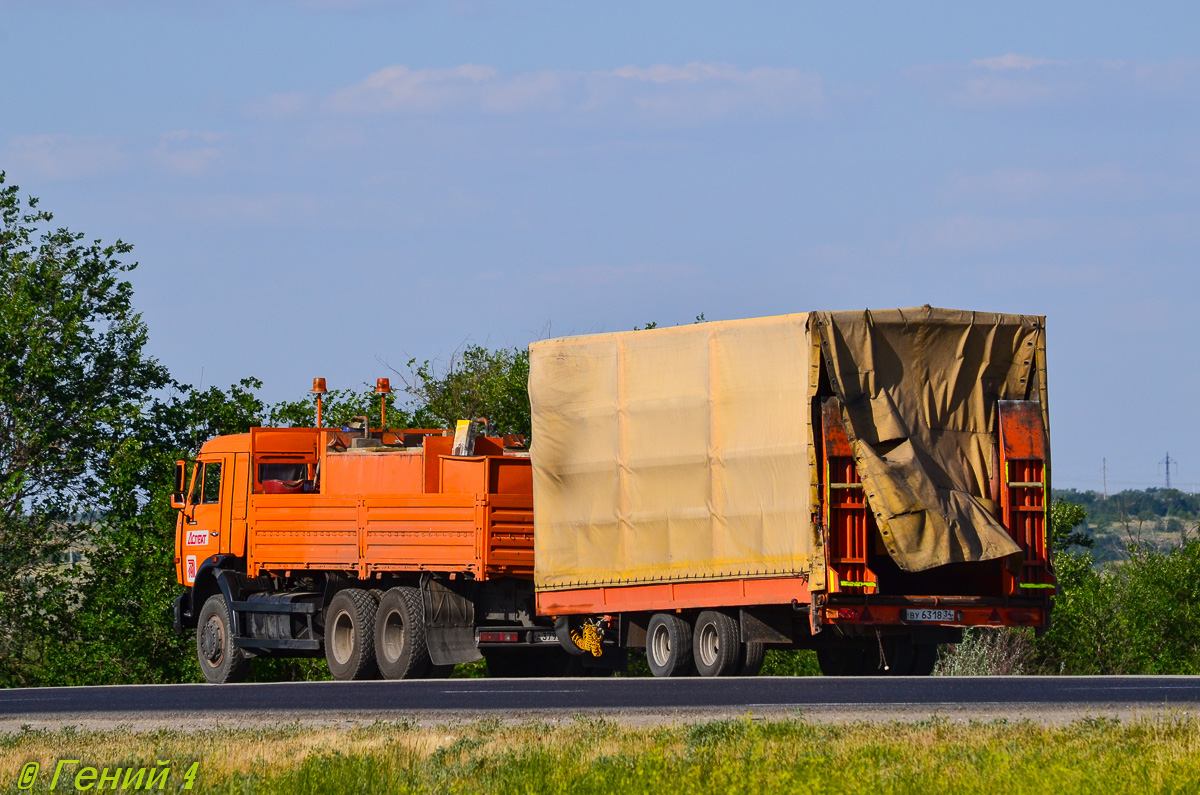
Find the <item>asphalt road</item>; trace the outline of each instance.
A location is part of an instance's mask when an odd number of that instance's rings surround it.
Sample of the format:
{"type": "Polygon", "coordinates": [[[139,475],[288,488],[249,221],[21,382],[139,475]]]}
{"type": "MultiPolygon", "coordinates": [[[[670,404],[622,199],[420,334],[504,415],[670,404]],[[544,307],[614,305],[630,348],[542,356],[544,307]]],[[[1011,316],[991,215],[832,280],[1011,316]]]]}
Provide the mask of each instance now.
{"type": "Polygon", "coordinates": [[[0,717],[64,714],[275,712],[331,710],[341,712],[520,712],[541,711],[739,709],[752,710],[832,706],[855,707],[952,706],[1015,704],[1066,707],[1092,704],[1151,705],[1189,709],[1200,703],[1200,677],[1167,677],[813,678],[549,679],[493,679],[198,685],[152,685],[0,690],[0,717]]]}

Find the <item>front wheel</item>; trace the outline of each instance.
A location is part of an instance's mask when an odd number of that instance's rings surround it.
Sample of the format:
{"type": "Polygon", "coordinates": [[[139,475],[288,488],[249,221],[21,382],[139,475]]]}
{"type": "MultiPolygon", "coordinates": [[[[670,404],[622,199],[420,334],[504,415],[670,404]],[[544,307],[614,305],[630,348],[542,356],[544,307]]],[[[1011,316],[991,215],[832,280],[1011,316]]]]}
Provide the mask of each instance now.
{"type": "Polygon", "coordinates": [[[232,617],[223,595],[215,594],[207,599],[200,612],[197,625],[197,653],[201,670],[208,682],[217,684],[243,681],[247,673],[249,661],[242,650],[233,644],[232,617]]]}

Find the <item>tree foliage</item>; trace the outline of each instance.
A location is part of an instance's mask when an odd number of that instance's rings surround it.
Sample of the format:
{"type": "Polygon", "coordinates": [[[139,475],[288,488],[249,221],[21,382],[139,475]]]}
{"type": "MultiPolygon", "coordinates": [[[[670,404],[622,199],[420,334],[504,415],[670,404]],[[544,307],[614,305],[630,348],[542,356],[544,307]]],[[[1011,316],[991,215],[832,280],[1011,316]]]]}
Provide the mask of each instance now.
{"type": "Polygon", "coordinates": [[[1052,500],[1050,514],[1050,526],[1053,548],[1059,550],[1066,549],[1072,546],[1077,546],[1089,549],[1095,546],[1094,540],[1084,531],[1077,529],[1087,521],[1087,512],[1082,506],[1062,498],[1052,500]]]}
{"type": "MultiPolygon", "coordinates": [[[[361,390],[331,390],[322,396],[322,425],[326,427],[345,427],[357,416],[366,416],[376,428],[381,421],[380,412],[380,395],[374,392],[374,387],[365,384],[361,390]]],[[[270,407],[267,419],[267,425],[282,427],[314,427],[316,423],[316,397],[311,395],[305,398],[279,402],[270,407]]],[[[414,420],[408,407],[402,406],[397,398],[396,392],[386,394],[387,423],[390,428],[413,427],[414,420]]]]}
{"type": "Polygon", "coordinates": [[[1200,674],[1200,540],[1194,539],[1166,552],[1144,546],[1131,546],[1128,559],[1121,564],[1109,563],[1097,570],[1088,552],[1065,553],[1055,560],[1059,586],[1049,632],[1036,643],[1040,670],[1047,673],[1088,674],[1200,674]]]}
{"type": "Polygon", "coordinates": [[[108,246],[98,240],[85,244],[83,235],[51,226],[52,214],[38,209],[36,199],[21,200],[17,185],[8,185],[0,172],[0,374],[0,661],[0,677],[11,682],[27,681],[25,673],[41,664],[46,644],[64,631],[63,619],[76,597],[76,582],[55,561],[90,531],[88,519],[100,508],[98,496],[105,486],[104,474],[117,437],[140,412],[149,394],[170,381],[166,370],[144,351],[148,330],[132,306],[132,286],[122,277],[137,265],[121,261],[132,249],[120,240],[108,246]]]}
{"type": "Polygon", "coordinates": [[[530,408],[527,387],[529,372],[528,349],[504,348],[493,350],[477,345],[468,345],[453,357],[445,370],[439,373],[433,363],[427,360],[419,364],[414,360],[409,361],[407,373],[397,373],[416,402],[413,422],[432,427],[453,427],[457,420],[483,417],[489,420],[488,434],[522,434],[527,436],[531,433],[530,408]]]}
{"type": "Polygon", "coordinates": [[[79,608],[72,611],[65,640],[47,655],[47,670],[53,680],[65,684],[85,684],[186,681],[200,678],[191,640],[173,631],[172,602],[178,594],[174,563],[175,512],[170,507],[175,460],[194,458],[203,442],[217,435],[240,433],[262,424],[268,411],[254,391],[262,386],[256,379],[246,379],[224,390],[213,386],[203,391],[176,384],[172,395],[156,399],[124,426],[114,440],[111,457],[101,469],[100,510],[87,559],[88,576],[81,582],[79,608]]]}

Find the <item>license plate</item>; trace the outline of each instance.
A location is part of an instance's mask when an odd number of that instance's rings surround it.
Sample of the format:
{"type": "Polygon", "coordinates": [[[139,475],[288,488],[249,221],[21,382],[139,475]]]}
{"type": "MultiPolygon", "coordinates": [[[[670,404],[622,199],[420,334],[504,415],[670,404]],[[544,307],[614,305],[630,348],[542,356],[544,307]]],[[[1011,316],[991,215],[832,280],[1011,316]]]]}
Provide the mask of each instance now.
{"type": "Polygon", "coordinates": [[[904,620],[911,622],[954,622],[956,619],[956,611],[951,609],[909,608],[904,611],[904,620]]]}
{"type": "Polygon", "coordinates": [[[553,631],[538,631],[533,633],[533,643],[558,643],[557,634],[553,631]]]}

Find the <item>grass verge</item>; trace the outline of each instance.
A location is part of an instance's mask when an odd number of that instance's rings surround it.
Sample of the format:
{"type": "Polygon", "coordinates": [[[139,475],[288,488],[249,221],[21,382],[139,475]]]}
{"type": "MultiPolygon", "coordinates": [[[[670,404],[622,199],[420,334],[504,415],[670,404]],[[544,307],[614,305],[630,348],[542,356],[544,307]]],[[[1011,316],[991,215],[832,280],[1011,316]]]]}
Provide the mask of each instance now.
{"type": "Polygon", "coordinates": [[[120,729],[96,732],[27,730],[0,736],[0,788],[18,793],[18,774],[28,762],[38,762],[41,772],[31,791],[47,791],[57,759],[82,760],[64,770],[56,791],[74,791],[74,771],[86,765],[101,768],[154,767],[158,760],[170,760],[172,770],[164,791],[179,791],[186,768],[199,761],[193,792],[270,793],[486,792],[490,794],[538,792],[704,793],[821,792],[918,793],[1093,793],[1100,781],[1107,792],[1194,792],[1200,790],[1200,722],[1188,715],[1121,722],[1114,719],[1087,719],[1056,727],[1023,722],[956,723],[941,719],[911,722],[827,724],[798,719],[770,721],[742,719],[638,728],[603,719],[579,717],[569,721],[504,723],[496,719],[426,728],[402,721],[352,729],[309,728],[293,724],[269,729],[137,732],[120,729]]]}

